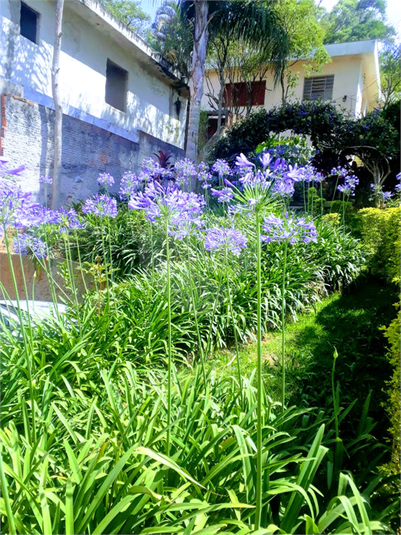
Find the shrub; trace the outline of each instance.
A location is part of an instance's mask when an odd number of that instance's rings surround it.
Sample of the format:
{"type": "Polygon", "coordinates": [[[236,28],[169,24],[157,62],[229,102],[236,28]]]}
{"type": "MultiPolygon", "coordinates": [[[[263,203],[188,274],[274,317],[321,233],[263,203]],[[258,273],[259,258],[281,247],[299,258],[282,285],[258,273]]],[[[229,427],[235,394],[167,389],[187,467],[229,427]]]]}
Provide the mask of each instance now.
{"type": "Polygon", "coordinates": [[[400,338],[401,324],[401,312],[398,312],[398,315],[384,331],[384,333],[389,343],[389,351],[388,356],[393,369],[393,374],[391,379],[388,383],[389,390],[388,401],[386,405],[391,424],[390,432],[392,436],[392,460],[389,466],[391,472],[398,475],[400,471],[401,427],[400,393],[401,373],[401,366],[400,362],[401,344],[400,338]]]}
{"type": "Polygon", "coordinates": [[[335,227],[339,227],[341,222],[341,217],[340,213],[335,212],[331,212],[333,213],[324,214],[321,218],[322,223],[335,227]]]}
{"type": "Polygon", "coordinates": [[[399,283],[400,279],[400,264],[401,244],[400,231],[401,207],[384,209],[366,208],[359,211],[358,216],[360,223],[361,232],[365,248],[370,257],[370,261],[369,265],[372,272],[391,282],[399,283]]]}

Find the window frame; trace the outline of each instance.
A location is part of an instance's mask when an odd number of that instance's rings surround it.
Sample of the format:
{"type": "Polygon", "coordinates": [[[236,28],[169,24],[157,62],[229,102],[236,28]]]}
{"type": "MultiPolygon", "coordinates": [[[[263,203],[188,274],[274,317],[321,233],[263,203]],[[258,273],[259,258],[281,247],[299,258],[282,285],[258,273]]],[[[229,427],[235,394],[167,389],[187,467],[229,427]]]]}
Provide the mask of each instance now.
{"type": "Polygon", "coordinates": [[[333,98],[334,78],[334,74],[330,74],[328,75],[322,75],[311,77],[304,78],[303,99],[301,100],[310,102],[318,100],[327,101],[331,101],[333,98]],[[321,85],[324,80],[324,86],[321,85]],[[313,98],[314,93],[317,95],[313,98]],[[319,88],[323,86],[323,89],[319,88]],[[330,93],[330,96],[327,94],[330,93]]]}
{"type": "Polygon", "coordinates": [[[105,96],[105,102],[110,106],[126,114],[127,108],[127,98],[128,88],[129,74],[127,70],[123,68],[119,65],[109,58],[107,58],[106,65],[106,73],[105,96]],[[123,107],[115,106],[116,103],[107,93],[113,89],[108,85],[111,81],[110,73],[108,74],[110,67],[124,74],[124,84],[123,92],[124,90],[123,107]]]}
{"type": "Polygon", "coordinates": [[[40,13],[33,8],[32,7],[21,0],[20,5],[20,18],[19,22],[20,28],[20,35],[31,42],[37,45],[39,45],[39,33],[40,13]],[[35,17],[35,40],[33,40],[22,32],[22,23],[23,9],[26,9],[26,11],[32,13],[35,17]]]}

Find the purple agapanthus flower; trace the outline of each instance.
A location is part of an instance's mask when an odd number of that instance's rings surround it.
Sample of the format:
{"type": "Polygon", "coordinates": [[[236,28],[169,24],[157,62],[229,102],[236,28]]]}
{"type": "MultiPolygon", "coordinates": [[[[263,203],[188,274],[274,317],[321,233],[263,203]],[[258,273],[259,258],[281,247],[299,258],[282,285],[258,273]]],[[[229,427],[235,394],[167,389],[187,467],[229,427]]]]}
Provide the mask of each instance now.
{"type": "Polygon", "coordinates": [[[212,175],[210,172],[208,163],[202,162],[198,165],[198,173],[197,177],[200,182],[203,189],[206,189],[211,187],[211,183],[213,179],[212,175]]]}
{"type": "Polygon", "coordinates": [[[302,240],[304,243],[317,242],[317,232],[313,222],[306,222],[305,218],[295,218],[291,217],[286,213],[284,219],[273,215],[270,215],[265,218],[262,227],[265,234],[261,235],[261,240],[266,242],[281,241],[287,240],[292,244],[302,240]]]}
{"type": "Polygon", "coordinates": [[[359,180],[357,177],[353,176],[347,176],[344,181],[344,184],[340,185],[339,185],[337,189],[345,195],[354,195],[356,186],[359,184],[359,180]]]}
{"type": "Polygon", "coordinates": [[[182,239],[194,228],[200,228],[203,223],[201,219],[203,208],[205,204],[203,197],[194,193],[184,192],[175,188],[163,188],[159,185],[153,183],[150,187],[146,188],[145,192],[139,192],[130,199],[128,206],[130,209],[143,210],[150,221],[154,223],[158,220],[164,219],[168,226],[169,235],[182,239]]]}
{"type": "Polygon", "coordinates": [[[231,175],[232,172],[230,167],[226,160],[222,159],[219,159],[213,164],[212,169],[213,172],[218,174],[220,178],[221,177],[225,177],[231,175]]]}
{"type": "Polygon", "coordinates": [[[240,155],[236,157],[235,165],[239,168],[254,167],[254,164],[248,160],[244,154],[242,152],[240,155]]]}
{"type": "Polygon", "coordinates": [[[33,217],[39,207],[32,193],[23,191],[19,185],[14,183],[9,180],[2,178],[0,181],[0,232],[3,233],[3,228],[9,225],[15,226],[18,230],[32,225],[33,217]]]}
{"type": "Polygon", "coordinates": [[[212,188],[211,191],[212,195],[216,196],[218,198],[218,202],[223,203],[229,203],[234,198],[234,194],[233,190],[229,187],[226,187],[221,190],[216,190],[212,188]]]}
{"type": "Polygon", "coordinates": [[[22,255],[33,255],[38,258],[45,258],[47,255],[47,247],[46,243],[39,238],[27,234],[23,234],[18,236],[14,241],[13,246],[15,252],[22,255]]]}
{"type": "Polygon", "coordinates": [[[78,230],[84,228],[84,223],[80,220],[78,215],[76,211],[72,208],[68,209],[62,208],[57,212],[58,216],[58,221],[59,229],[60,233],[67,233],[72,230],[78,230]]]}
{"type": "Polygon", "coordinates": [[[259,157],[259,158],[263,168],[267,168],[271,162],[272,160],[272,156],[270,153],[266,152],[259,157]]]}
{"type": "Polygon", "coordinates": [[[106,216],[108,217],[115,218],[117,215],[117,204],[116,199],[112,198],[107,195],[103,194],[104,195],[96,195],[86,200],[81,211],[85,214],[91,214],[102,217],[106,216]]]}
{"type": "Polygon", "coordinates": [[[39,178],[39,182],[44,184],[51,185],[53,184],[53,178],[49,176],[42,176],[39,178]]]}
{"type": "Polygon", "coordinates": [[[401,184],[397,184],[394,189],[395,189],[396,192],[401,192],[401,184]]]}
{"type": "Polygon", "coordinates": [[[382,198],[383,202],[385,202],[391,198],[393,197],[393,193],[389,191],[384,192],[383,190],[382,194],[382,198]]]}
{"type": "Polygon", "coordinates": [[[1,157],[0,162],[0,178],[6,177],[6,176],[10,175],[15,176],[19,176],[25,169],[25,165],[20,165],[19,167],[12,169],[8,168],[8,159],[4,157],[1,157]]]}
{"type": "Polygon", "coordinates": [[[205,247],[207,251],[225,251],[233,253],[235,255],[239,255],[242,249],[245,249],[247,244],[247,237],[239,231],[233,228],[225,228],[213,227],[205,231],[205,247]]]}
{"type": "Polygon", "coordinates": [[[112,187],[114,184],[114,178],[109,173],[105,172],[100,174],[97,180],[97,183],[102,186],[107,188],[108,187],[112,187]]]}
{"type": "Polygon", "coordinates": [[[183,188],[188,186],[191,182],[193,178],[197,177],[197,172],[196,167],[193,161],[188,159],[184,159],[177,161],[174,165],[174,169],[176,177],[176,183],[183,188]]]}
{"type": "Polygon", "coordinates": [[[120,198],[124,200],[128,199],[140,189],[143,183],[140,177],[129,171],[126,171],[121,179],[119,193],[120,198]]]}

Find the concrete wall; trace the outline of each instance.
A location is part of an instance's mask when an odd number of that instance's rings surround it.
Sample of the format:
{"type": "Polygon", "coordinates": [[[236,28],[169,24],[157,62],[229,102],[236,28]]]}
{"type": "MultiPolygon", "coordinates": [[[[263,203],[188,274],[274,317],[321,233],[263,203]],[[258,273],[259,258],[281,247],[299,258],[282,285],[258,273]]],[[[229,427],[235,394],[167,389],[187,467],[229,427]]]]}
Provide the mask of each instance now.
{"type": "MultiPolygon", "coordinates": [[[[136,142],[119,136],[92,124],[64,115],[63,120],[62,175],[61,202],[65,204],[75,200],[85,199],[99,190],[97,179],[100,172],[108,172],[117,180],[111,192],[117,192],[122,175],[128,170],[138,170],[143,159],[159,150],[170,151],[176,158],[183,157],[183,152],[175,146],[164,143],[149,134],[140,132],[136,142]]],[[[40,201],[44,201],[45,195],[50,194],[51,186],[47,192],[44,185],[38,182],[37,177],[51,175],[53,163],[53,143],[54,111],[19,97],[3,94],[1,97],[3,126],[0,137],[1,143],[4,148],[4,153],[12,162],[26,165],[26,170],[20,180],[25,190],[34,192],[40,201]]]]}
{"type": "MultiPolygon", "coordinates": [[[[377,105],[377,96],[373,87],[369,93],[367,88],[371,88],[375,81],[372,77],[371,71],[367,67],[368,59],[362,55],[353,55],[332,57],[332,62],[324,66],[322,72],[307,74],[303,66],[303,62],[298,62],[288,70],[294,75],[299,75],[297,86],[289,91],[289,101],[302,101],[305,78],[309,76],[334,75],[333,100],[337,107],[349,113],[353,116],[359,116],[361,112],[373,110],[377,105]],[[346,94],[347,98],[344,103],[343,98],[346,94]],[[368,77],[364,72],[368,72],[368,77]]],[[[266,79],[266,87],[264,107],[268,110],[280,104],[282,99],[281,86],[274,86],[273,77],[270,72],[266,79]]],[[[218,94],[219,84],[217,76],[213,71],[209,73],[214,95],[218,94]]],[[[211,109],[208,99],[205,94],[202,101],[202,109],[211,109]]]]}
{"type": "MultiPolygon", "coordinates": [[[[85,0],[91,9],[78,0],[71,0],[65,3],[62,48],[60,63],[60,85],[64,116],[63,181],[66,186],[62,193],[64,200],[71,195],[75,198],[81,198],[93,190],[92,184],[101,170],[120,175],[125,169],[136,169],[145,156],[151,156],[146,151],[147,144],[141,149],[140,142],[145,133],[152,138],[152,151],[169,148],[177,157],[183,155],[187,99],[175,88],[173,79],[151,56],[146,44],[112,19],[93,0],[85,0]],[[105,103],[106,68],[108,58],[128,72],[127,104],[125,113],[105,103]],[[178,97],[182,103],[179,119],[174,104],[178,97]],[[77,176],[84,179],[84,184],[75,181],[77,176]]],[[[32,190],[39,191],[38,179],[41,175],[52,174],[52,139],[53,106],[51,87],[51,68],[53,49],[55,4],[54,0],[25,0],[27,4],[40,14],[38,45],[20,35],[20,0],[0,0],[0,93],[22,97],[26,102],[6,97],[2,113],[2,136],[0,149],[15,165],[25,163],[27,167],[24,180],[32,190]]]]}

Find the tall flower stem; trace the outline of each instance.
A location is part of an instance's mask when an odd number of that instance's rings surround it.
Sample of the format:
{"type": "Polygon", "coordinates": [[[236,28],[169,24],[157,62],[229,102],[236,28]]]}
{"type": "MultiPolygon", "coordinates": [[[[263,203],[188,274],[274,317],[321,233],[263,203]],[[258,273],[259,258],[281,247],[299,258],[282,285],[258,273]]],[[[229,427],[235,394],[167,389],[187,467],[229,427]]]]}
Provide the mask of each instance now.
{"type": "Polygon", "coordinates": [[[288,240],[285,240],[284,249],[283,277],[282,281],[281,302],[282,338],[282,355],[281,359],[282,369],[282,412],[284,412],[286,382],[285,371],[286,373],[285,354],[285,322],[286,300],[286,295],[285,297],[286,289],[286,274],[287,258],[288,240]]]}
{"type": "Polygon", "coordinates": [[[242,379],[240,362],[239,353],[238,336],[236,322],[234,314],[232,298],[230,284],[230,279],[228,275],[229,271],[227,246],[225,252],[225,256],[227,275],[227,289],[229,302],[230,312],[231,319],[234,333],[235,349],[236,353],[237,369],[239,385],[241,396],[242,400],[242,379]]]}
{"type": "MultiPolygon", "coordinates": [[[[203,373],[204,384],[206,385],[205,357],[204,350],[200,333],[198,318],[194,292],[193,287],[193,281],[191,277],[190,285],[191,297],[194,315],[195,325],[197,333],[199,349],[200,351],[201,357],[202,375],[203,373]]],[[[190,257],[189,253],[190,251],[189,245],[187,243],[187,260],[188,268],[190,268],[190,257]]]]}
{"type": "MultiPolygon", "coordinates": [[[[337,177],[334,190],[333,193],[332,202],[334,202],[336,193],[337,191],[338,184],[340,176],[340,175],[337,174],[337,177]]],[[[332,205],[330,208],[330,214],[332,210],[332,205]]]]}
{"type": "Polygon", "coordinates": [[[263,386],[262,381],[262,353],[261,346],[262,342],[261,323],[261,241],[260,237],[261,231],[260,216],[259,211],[257,208],[255,211],[256,220],[257,260],[257,441],[256,448],[257,446],[256,487],[256,491],[255,530],[260,529],[261,525],[262,499],[262,393],[263,386]]]}
{"type": "Polygon", "coordinates": [[[323,192],[322,179],[320,182],[320,195],[321,199],[320,203],[321,207],[321,217],[323,214],[324,203],[323,198],[323,192]]]}
{"type": "Polygon", "coordinates": [[[172,337],[171,314],[171,283],[170,260],[169,235],[168,232],[168,219],[166,216],[165,227],[166,249],[167,275],[167,298],[168,320],[168,354],[167,395],[167,435],[166,454],[168,457],[170,453],[171,431],[171,392],[172,358],[172,337]]]}

